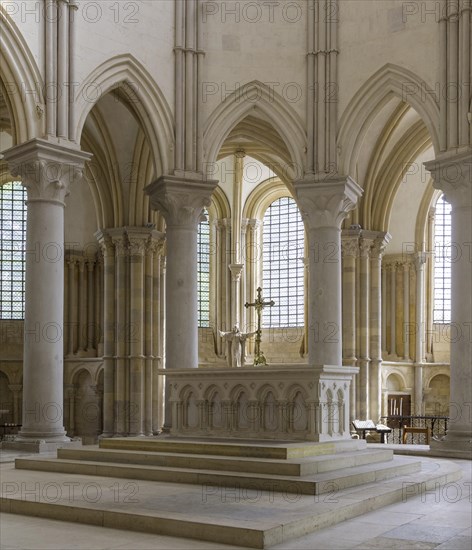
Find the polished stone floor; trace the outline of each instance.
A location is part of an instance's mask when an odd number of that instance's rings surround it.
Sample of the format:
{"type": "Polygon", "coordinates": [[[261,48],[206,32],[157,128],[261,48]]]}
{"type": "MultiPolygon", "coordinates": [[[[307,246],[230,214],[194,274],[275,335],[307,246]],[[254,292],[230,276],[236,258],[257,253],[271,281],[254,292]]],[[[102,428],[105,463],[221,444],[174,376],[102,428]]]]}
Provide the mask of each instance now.
{"type": "MultiPolygon", "coordinates": [[[[379,549],[396,549],[400,550],[417,549],[459,550],[472,548],[472,462],[457,460],[463,471],[463,478],[421,496],[405,496],[404,502],[394,504],[337,525],[273,547],[275,549],[379,549]]],[[[59,549],[108,550],[130,548],[138,550],[206,549],[235,548],[240,547],[134,532],[130,532],[73,523],[8,514],[2,514],[0,521],[0,545],[2,550],[13,549],[59,549]]]]}

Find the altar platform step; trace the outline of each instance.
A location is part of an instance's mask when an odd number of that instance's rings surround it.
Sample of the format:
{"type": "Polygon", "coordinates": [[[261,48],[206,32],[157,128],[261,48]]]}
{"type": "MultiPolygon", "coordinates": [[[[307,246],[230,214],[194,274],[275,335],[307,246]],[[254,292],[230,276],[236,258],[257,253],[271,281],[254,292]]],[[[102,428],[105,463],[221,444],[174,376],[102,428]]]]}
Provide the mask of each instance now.
{"type": "Polygon", "coordinates": [[[318,495],[366,483],[385,480],[419,471],[421,466],[420,461],[412,458],[405,458],[342,468],[322,473],[294,476],[241,472],[216,471],[209,468],[165,467],[137,464],[65,459],[57,458],[24,459],[16,459],[16,469],[51,471],[62,473],[74,473],[92,476],[105,476],[117,478],[191,484],[215,487],[231,487],[241,489],[271,490],[279,492],[313,495],[318,495]]]}
{"type": "Polygon", "coordinates": [[[323,495],[308,495],[257,489],[237,489],[203,483],[199,485],[145,480],[134,477],[143,466],[127,467],[129,477],[125,479],[116,478],[106,463],[95,463],[95,468],[104,467],[104,474],[84,474],[74,462],[70,473],[62,473],[54,462],[48,463],[52,470],[24,469],[20,472],[10,464],[2,465],[2,476],[0,510],[6,513],[14,513],[79,523],[195,539],[255,548],[266,548],[363,514],[395,502],[406,501],[414,496],[458,480],[462,474],[459,466],[446,460],[421,458],[421,470],[409,474],[401,473],[401,466],[417,462],[412,457],[394,457],[393,462],[398,468],[398,476],[388,480],[368,482],[356,487],[337,489],[323,495]]]}
{"type": "Polygon", "coordinates": [[[291,441],[263,440],[259,441],[239,439],[233,439],[234,442],[228,442],[228,439],[220,440],[215,438],[207,439],[201,438],[193,439],[175,438],[163,436],[158,438],[134,437],[118,437],[101,439],[98,446],[102,449],[111,449],[192,454],[256,458],[288,459],[323,455],[367,449],[366,440],[349,439],[326,442],[309,442],[305,441],[295,442],[291,441]]]}
{"type": "Polygon", "coordinates": [[[205,469],[206,470],[268,474],[294,476],[302,476],[392,460],[393,455],[392,451],[387,449],[364,449],[356,451],[346,451],[338,454],[286,459],[256,458],[187,454],[158,452],[95,448],[70,449],[64,448],[58,450],[57,457],[61,459],[103,462],[177,468],[205,469]]]}

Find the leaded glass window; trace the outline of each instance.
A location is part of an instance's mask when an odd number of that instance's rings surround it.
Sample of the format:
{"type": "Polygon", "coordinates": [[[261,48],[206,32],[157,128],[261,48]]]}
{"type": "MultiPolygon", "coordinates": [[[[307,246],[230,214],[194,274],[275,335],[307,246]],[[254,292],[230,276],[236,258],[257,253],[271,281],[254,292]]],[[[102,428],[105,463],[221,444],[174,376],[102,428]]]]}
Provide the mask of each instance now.
{"type": "Polygon", "coordinates": [[[26,190],[19,182],[10,182],[0,186],[0,299],[0,319],[24,319],[25,266],[26,220],[26,190]]]}
{"type": "Polygon", "coordinates": [[[289,197],[282,197],[272,203],[265,213],[263,224],[263,284],[264,298],[275,300],[275,306],[263,310],[263,327],[295,327],[304,325],[304,225],[298,208],[295,201],[289,197]]]}
{"type": "Polygon", "coordinates": [[[210,290],[210,228],[208,220],[208,213],[204,211],[205,219],[200,222],[198,228],[198,326],[203,328],[209,326],[210,298],[209,300],[210,290]]]}
{"type": "Polygon", "coordinates": [[[452,249],[451,220],[451,206],[445,199],[444,195],[441,195],[436,204],[435,219],[435,245],[434,250],[435,254],[434,275],[434,323],[442,323],[446,324],[451,322],[451,253],[452,249]]]}

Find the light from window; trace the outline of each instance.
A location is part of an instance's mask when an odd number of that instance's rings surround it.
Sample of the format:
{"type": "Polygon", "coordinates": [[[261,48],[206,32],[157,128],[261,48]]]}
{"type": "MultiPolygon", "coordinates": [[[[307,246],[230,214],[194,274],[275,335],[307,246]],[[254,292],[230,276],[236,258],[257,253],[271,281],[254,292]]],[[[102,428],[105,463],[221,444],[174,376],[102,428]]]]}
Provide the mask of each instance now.
{"type": "Polygon", "coordinates": [[[445,199],[443,194],[436,203],[435,220],[435,240],[434,289],[434,323],[446,324],[451,322],[451,206],[445,199]]]}
{"type": "Polygon", "coordinates": [[[266,212],[263,222],[263,295],[265,299],[275,300],[275,306],[265,308],[263,312],[263,327],[295,327],[304,325],[304,225],[298,208],[295,201],[289,197],[284,197],[273,202],[266,212]]]}
{"type": "Polygon", "coordinates": [[[25,254],[26,232],[26,190],[19,182],[11,182],[0,186],[0,319],[24,319],[25,254]]]}
{"type": "Polygon", "coordinates": [[[205,220],[200,221],[198,228],[198,326],[202,328],[209,327],[209,323],[210,301],[209,297],[210,293],[210,228],[208,220],[208,214],[205,210],[205,220]]]}

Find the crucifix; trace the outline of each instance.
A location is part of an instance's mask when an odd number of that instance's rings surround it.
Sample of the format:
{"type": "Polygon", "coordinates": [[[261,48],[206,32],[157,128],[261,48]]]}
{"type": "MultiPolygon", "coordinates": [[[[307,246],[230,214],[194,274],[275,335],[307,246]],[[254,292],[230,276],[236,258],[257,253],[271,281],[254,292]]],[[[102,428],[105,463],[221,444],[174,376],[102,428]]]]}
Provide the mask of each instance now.
{"type": "Polygon", "coordinates": [[[257,298],[254,303],[246,303],[245,308],[254,307],[257,314],[257,327],[255,343],[254,365],[266,365],[267,363],[266,359],[261,349],[261,337],[262,331],[261,324],[262,312],[265,307],[271,307],[275,305],[275,303],[273,300],[265,302],[262,296],[262,289],[260,286],[257,290],[257,298]]]}

